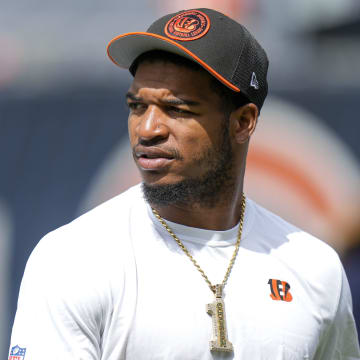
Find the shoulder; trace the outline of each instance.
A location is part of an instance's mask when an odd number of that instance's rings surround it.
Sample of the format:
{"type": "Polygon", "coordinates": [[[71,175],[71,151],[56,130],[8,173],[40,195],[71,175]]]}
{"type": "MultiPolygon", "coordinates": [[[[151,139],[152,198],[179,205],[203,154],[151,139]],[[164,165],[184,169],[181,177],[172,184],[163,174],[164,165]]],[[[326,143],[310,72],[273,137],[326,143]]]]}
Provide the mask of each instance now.
{"type": "Polygon", "coordinates": [[[93,274],[113,270],[114,266],[120,266],[122,259],[126,259],[131,252],[131,244],[129,244],[129,215],[134,207],[144,206],[140,187],[136,186],[104,203],[67,224],[45,235],[35,247],[28,261],[27,268],[35,268],[52,271],[54,276],[59,272],[59,276],[63,276],[66,268],[70,277],[72,272],[80,273],[86,270],[93,274]]]}
{"type": "Polygon", "coordinates": [[[262,280],[268,279],[272,291],[275,286],[278,293],[284,290],[285,283],[291,295],[291,306],[297,310],[286,314],[290,319],[297,315],[295,324],[303,324],[303,330],[310,329],[312,324],[316,324],[318,333],[319,345],[317,355],[322,359],[333,359],[335,353],[345,355],[349,358],[355,358],[359,353],[355,325],[352,313],[352,302],[350,288],[340,259],[336,251],[323,241],[291,224],[280,217],[258,205],[254,201],[248,200],[248,206],[251,219],[251,228],[248,233],[243,246],[249,250],[256,275],[260,276],[262,280]]]}
{"type": "Polygon", "coordinates": [[[254,242],[254,246],[260,250],[275,254],[282,254],[291,258],[296,257],[298,258],[303,256],[309,258],[319,261],[319,256],[326,257],[323,261],[327,260],[331,263],[333,261],[337,261],[339,258],[335,250],[323,241],[303,230],[288,222],[279,216],[264,208],[251,200],[248,200],[249,206],[251,207],[252,217],[251,235],[259,241],[254,242]]]}
{"type": "Polygon", "coordinates": [[[285,274],[300,286],[310,292],[315,296],[320,296],[324,299],[329,299],[329,290],[334,294],[328,306],[332,307],[331,312],[334,312],[341,292],[343,281],[343,271],[340,259],[336,251],[323,241],[291,224],[270,211],[265,209],[253,201],[249,200],[249,204],[253,213],[253,222],[251,231],[249,235],[248,244],[249,248],[263,255],[264,261],[280,279],[285,274]]]}
{"type": "Polygon", "coordinates": [[[142,198],[141,189],[136,186],[81,216],[70,223],[47,234],[41,239],[32,252],[27,262],[21,286],[21,295],[19,299],[19,306],[27,308],[26,303],[30,301],[39,302],[43,299],[57,307],[78,306],[92,313],[100,306],[99,311],[114,298],[120,300],[125,284],[125,276],[134,279],[135,269],[132,247],[129,237],[129,214],[135,206],[141,206],[142,198]]]}
{"type": "Polygon", "coordinates": [[[88,227],[92,231],[96,228],[104,229],[109,226],[114,226],[117,224],[126,222],[131,212],[132,208],[145,205],[140,184],[138,184],[130,188],[126,191],[103,203],[82,215],[77,218],[67,225],[59,230],[72,229],[81,229],[85,231],[88,227]]]}
{"type": "Polygon", "coordinates": [[[47,234],[40,242],[38,246],[42,246],[46,247],[45,243],[52,242],[53,246],[59,245],[63,247],[69,242],[72,248],[79,246],[85,246],[89,247],[98,243],[102,247],[104,247],[113,240],[117,241],[119,234],[124,234],[128,226],[130,213],[134,207],[145,206],[144,203],[140,186],[136,185],[125,192],[105,202],[75,219],[71,222],[47,234]]]}

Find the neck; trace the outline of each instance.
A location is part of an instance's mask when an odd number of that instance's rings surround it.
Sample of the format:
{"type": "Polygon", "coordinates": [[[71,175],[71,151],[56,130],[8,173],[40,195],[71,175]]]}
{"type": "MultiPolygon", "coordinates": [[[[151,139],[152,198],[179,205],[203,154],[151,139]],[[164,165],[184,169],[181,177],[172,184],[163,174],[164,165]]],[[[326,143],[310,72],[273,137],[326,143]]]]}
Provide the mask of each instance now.
{"type": "Polygon", "coordinates": [[[150,204],[160,215],[164,219],[187,226],[212,230],[226,230],[232,228],[239,222],[241,215],[241,207],[243,186],[242,182],[231,191],[227,191],[222,194],[221,200],[211,206],[199,203],[185,204],[158,205],[150,204]]]}

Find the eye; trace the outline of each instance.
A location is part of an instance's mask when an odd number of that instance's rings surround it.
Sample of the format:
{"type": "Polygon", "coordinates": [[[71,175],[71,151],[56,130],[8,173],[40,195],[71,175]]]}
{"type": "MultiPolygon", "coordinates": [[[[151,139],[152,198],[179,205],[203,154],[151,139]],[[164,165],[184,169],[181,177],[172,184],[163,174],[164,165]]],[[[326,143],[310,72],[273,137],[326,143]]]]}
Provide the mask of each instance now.
{"type": "Polygon", "coordinates": [[[193,114],[190,111],[186,110],[176,107],[171,106],[171,107],[168,108],[168,111],[171,112],[181,115],[186,115],[193,114]]]}
{"type": "Polygon", "coordinates": [[[128,106],[131,111],[136,111],[140,110],[145,107],[145,105],[139,102],[128,102],[128,106]]]}

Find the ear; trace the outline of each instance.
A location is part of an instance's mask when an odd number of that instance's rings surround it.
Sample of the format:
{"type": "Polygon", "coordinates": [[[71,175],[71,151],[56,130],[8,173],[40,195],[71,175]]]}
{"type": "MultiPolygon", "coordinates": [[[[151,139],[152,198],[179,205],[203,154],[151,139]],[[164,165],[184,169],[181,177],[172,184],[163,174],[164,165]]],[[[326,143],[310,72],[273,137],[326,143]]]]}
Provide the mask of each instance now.
{"type": "Polygon", "coordinates": [[[235,143],[242,144],[248,141],[250,137],[253,133],[256,127],[258,116],[258,109],[256,105],[252,103],[250,103],[241,107],[240,107],[233,111],[230,115],[230,121],[233,126],[233,132],[235,143]]]}

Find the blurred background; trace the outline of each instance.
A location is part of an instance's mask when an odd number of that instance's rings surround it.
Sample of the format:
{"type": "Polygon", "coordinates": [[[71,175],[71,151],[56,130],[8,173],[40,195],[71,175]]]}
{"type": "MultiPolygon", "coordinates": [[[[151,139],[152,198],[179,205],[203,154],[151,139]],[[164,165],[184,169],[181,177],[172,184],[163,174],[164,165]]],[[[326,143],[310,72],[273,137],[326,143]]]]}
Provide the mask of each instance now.
{"type": "Polygon", "coordinates": [[[360,99],[360,2],[356,0],[305,0],[294,2],[282,0],[271,2],[264,0],[171,0],[96,1],[84,0],[55,2],[43,0],[1,2],[0,9],[0,326],[0,358],[6,358],[20,283],[27,259],[36,244],[44,234],[62,225],[139,181],[129,153],[127,134],[127,111],[123,97],[132,79],[128,72],[113,65],[106,57],[105,49],[108,42],[119,33],[145,30],[159,15],[187,8],[212,7],[225,13],[245,24],[267,51],[270,61],[269,78],[270,88],[250,150],[245,185],[246,194],[286,219],[319,237],[336,249],[342,258],[352,289],[355,315],[360,323],[360,118],[358,110],[360,99]]]}

